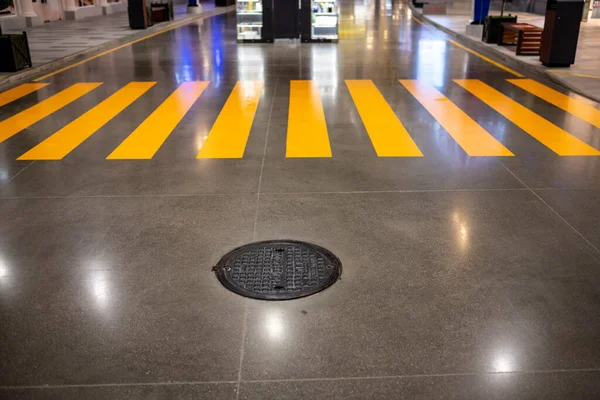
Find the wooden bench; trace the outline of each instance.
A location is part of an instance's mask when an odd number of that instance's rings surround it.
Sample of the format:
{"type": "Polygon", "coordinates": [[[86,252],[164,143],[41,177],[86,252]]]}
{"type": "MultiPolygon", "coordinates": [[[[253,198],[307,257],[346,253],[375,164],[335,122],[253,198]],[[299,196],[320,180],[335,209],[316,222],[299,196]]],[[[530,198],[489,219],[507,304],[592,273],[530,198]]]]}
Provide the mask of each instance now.
{"type": "Polygon", "coordinates": [[[447,15],[447,0],[428,0],[423,2],[422,15],[447,15]]]}
{"type": "Polygon", "coordinates": [[[543,29],[526,23],[501,23],[501,32],[498,45],[516,45],[516,55],[539,55],[541,43],[542,33],[543,29]]]}

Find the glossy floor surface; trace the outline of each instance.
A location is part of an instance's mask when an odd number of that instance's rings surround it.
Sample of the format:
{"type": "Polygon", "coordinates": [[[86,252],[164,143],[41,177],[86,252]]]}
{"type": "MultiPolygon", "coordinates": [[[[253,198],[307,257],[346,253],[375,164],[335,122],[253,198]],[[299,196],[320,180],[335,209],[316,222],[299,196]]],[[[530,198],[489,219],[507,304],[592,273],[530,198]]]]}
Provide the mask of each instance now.
{"type": "Polygon", "coordinates": [[[330,44],[237,44],[235,14],[224,15],[185,25],[0,95],[0,399],[298,399],[497,398],[566,399],[600,398],[600,112],[597,104],[563,93],[480,58],[438,32],[414,21],[403,3],[343,2],[339,44],[330,44]],[[342,279],[324,292],[296,301],[268,302],[245,299],[225,290],[210,270],[224,253],[247,242],[275,238],[305,240],[331,249],[343,262],[342,279]]]}

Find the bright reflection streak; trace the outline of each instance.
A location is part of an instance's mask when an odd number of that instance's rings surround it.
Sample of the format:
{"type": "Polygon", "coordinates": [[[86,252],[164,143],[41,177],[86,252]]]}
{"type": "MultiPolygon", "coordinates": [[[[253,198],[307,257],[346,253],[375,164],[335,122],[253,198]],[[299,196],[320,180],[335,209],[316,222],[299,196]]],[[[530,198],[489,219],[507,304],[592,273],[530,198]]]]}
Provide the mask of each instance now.
{"type": "Polygon", "coordinates": [[[338,47],[336,46],[327,47],[317,46],[313,46],[311,49],[311,79],[317,82],[321,86],[328,86],[334,89],[338,86],[338,47]]]}
{"type": "Polygon", "coordinates": [[[284,324],[281,317],[281,313],[277,313],[273,312],[267,316],[264,324],[267,336],[272,340],[277,341],[282,340],[285,336],[285,329],[284,324]]]}
{"type": "Polygon", "coordinates": [[[373,48],[374,41],[374,37],[372,35],[368,35],[366,39],[366,47],[368,50],[372,50],[373,48]]]}
{"type": "Polygon", "coordinates": [[[354,16],[353,14],[354,19],[357,23],[366,21],[368,12],[366,6],[362,5],[355,5],[354,10],[354,16]]]}
{"type": "Polygon", "coordinates": [[[197,151],[200,151],[204,145],[205,142],[208,137],[208,133],[205,127],[203,127],[201,131],[197,131],[196,134],[196,138],[197,151]]]}
{"type": "Polygon", "coordinates": [[[244,99],[244,103],[248,102],[249,101],[255,97],[259,91],[262,91],[262,84],[259,90],[255,82],[244,81],[243,83],[242,81],[242,96],[244,99]]]}
{"type": "Polygon", "coordinates": [[[221,59],[221,53],[219,49],[216,49],[215,52],[215,66],[217,67],[221,67],[222,60],[221,59]]]}
{"type": "Polygon", "coordinates": [[[495,357],[493,363],[493,367],[495,372],[512,372],[515,370],[514,363],[512,358],[506,354],[502,353],[495,357]]]}
{"type": "Polygon", "coordinates": [[[9,177],[8,172],[6,169],[0,169],[0,181],[8,181],[9,177]]]}
{"type": "Polygon", "coordinates": [[[265,61],[263,51],[263,49],[259,47],[245,46],[237,46],[238,76],[239,81],[265,81],[265,61]]]}
{"type": "Polygon", "coordinates": [[[452,218],[453,224],[457,232],[458,243],[459,243],[461,250],[465,251],[468,247],[469,241],[469,227],[468,222],[460,213],[456,211],[452,213],[452,218]]]}
{"type": "Polygon", "coordinates": [[[0,259],[0,284],[8,284],[10,283],[11,275],[10,270],[6,262],[1,258],[0,259]]]}
{"type": "Polygon", "coordinates": [[[416,71],[417,78],[420,79],[431,82],[435,86],[439,87],[443,85],[445,78],[446,69],[445,65],[446,57],[446,40],[433,39],[431,40],[421,39],[418,43],[418,47],[416,71]]]}
{"type": "Polygon", "coordinates": [[[182,65],[180,69],[175,74],[175,78],[177,83],[180,84],[184,82],[193,81],[194,81],[194,71],[192,66],[188,65],[182,65]]]}
{"type": "Polygon", "coordinates": [[[467,234],[467,230],[464,224],[461,224],[460,226],[460,230],[461,236],[464,242],[466,240],[467,234]]]}
{"type": "MultiPolygon", "coordinates": [[[[180,63],[178,63],[179,68],[175,73],[175,78],[178,84],[189,81],[195,81],[195,64],[193,55],[191,49],[187,40],[180,40],[177,50],[177,55],[180,59],[180,63]]],[[[183,39],[190,39],[190,35],[185,35],[183,39]]]]}
{"type": "Polygon", "coordinates": [[[110,289],[109,272],[106,270],[92,270],[90,278],[91,287],[91,291],[92,297],[100,309],[105,310],[110,302],[110,289]]]}

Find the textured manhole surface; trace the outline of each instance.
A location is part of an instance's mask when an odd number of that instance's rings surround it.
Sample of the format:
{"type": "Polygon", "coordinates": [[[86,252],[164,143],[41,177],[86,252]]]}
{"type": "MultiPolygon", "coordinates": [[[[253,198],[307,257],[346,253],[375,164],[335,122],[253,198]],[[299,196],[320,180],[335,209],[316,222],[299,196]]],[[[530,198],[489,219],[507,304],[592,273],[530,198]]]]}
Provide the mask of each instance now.
{"type": "Polygon", "coordinates": [[[335,255],[328,250],[309,243],[287,240],[276,240],[252,243],[235,249],[224,256],[214,268],[217,277],[222,284],[231,291],[247,297],[268,300],[288,300],[311,295],[325,289],[334,283],[339,277],[341,273],[341,262],[335,255]]]}

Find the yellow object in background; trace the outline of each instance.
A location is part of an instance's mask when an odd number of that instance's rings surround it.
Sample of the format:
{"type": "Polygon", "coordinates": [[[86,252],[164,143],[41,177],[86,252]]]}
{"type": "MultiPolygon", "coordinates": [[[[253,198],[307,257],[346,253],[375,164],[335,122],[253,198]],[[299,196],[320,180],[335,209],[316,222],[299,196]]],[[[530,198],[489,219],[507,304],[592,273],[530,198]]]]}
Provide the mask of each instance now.
{"type": "Polygon", "coordinates": [[[290,97],[288,123],[286,147],[286,157],[291,158],[300,158],[331,157],[332,155],[324,112],[319,89],[315,82],[306,80],[292,80],[290,83],[290,97]]]}
{"type": "Polygon", "coordinates": [[[592,106],[587,103],[568,96],[538,82],[530,79],[507,79],[507,81],[559,108],[560,108],[597,127],[600,128],[600,110],[592,106]]]}
{"type": "Polygon", "coordinates": [[[502,93],[479,80],[473,79],[456,79],[455,82],[477,97],[482,101],[543,144],[558,154],[565,156],[596,156],[600,155],[600,151],[588,145],[579,139],[553,124],[502,93]]]}
{"type": "Polygon", "coordinates": [[[194,81],[183,83],[133,132],[106,158],[109,159],[151,159],[160,147],[186,114],[206,88],[210,82],[207,81],[194,81]]]}
{"type": "Polygon", "coordinates": [[[49,83],[26,83],[28,84],[23,84],[7,91],[0,93],[0,107],[27,95],[42,88],[47,86],[49,83]]]}
{"type": "Polygon", "coordinates": [[[447,98],[428,83],[422,81],[412,80],[400,80],[400,82],[429,112],[436,120],[454,139],[465,151],[469,156],[512,156],[513,154],[490,134],[470,117],[447,98]]]}
{"type": "Polygon", "coordinates": [[[408,133],[394,112],[371,80],[345,80],[346,84],[349,90],[366,130],[369,135],[376,152],[379,157],[419,157],[423,155],[408,133]]]}
{"type": "Polygon", "coordinates": [[[236,82],[237,83],[224,106],[201,148],[196,158],[242,158],[244,153],[263,88],[263,82],[259,81],[236,82]]]}
{"type": "Polygon", "coordinates": [[[1,122],[0,123],[0,143],[36,123],[96,88],[103,83],[77,83],[23,111],[1,122]]]}
{"type": "Polygon", "coordinates": [[[153,86],[157,82],[132,82],[119,90],[75,120],[18,158],[20,160],[59,160],[63,158],[142,95],[153,86]]]}

